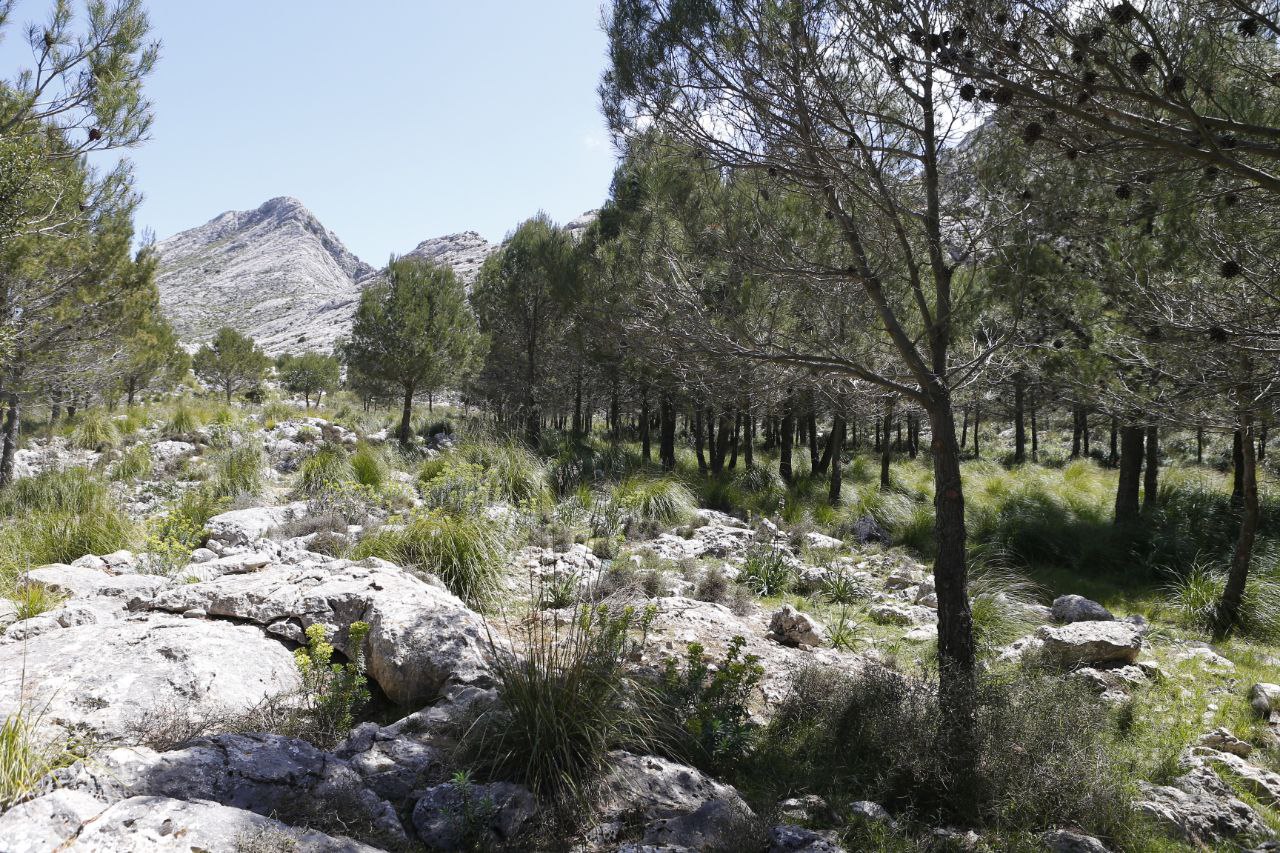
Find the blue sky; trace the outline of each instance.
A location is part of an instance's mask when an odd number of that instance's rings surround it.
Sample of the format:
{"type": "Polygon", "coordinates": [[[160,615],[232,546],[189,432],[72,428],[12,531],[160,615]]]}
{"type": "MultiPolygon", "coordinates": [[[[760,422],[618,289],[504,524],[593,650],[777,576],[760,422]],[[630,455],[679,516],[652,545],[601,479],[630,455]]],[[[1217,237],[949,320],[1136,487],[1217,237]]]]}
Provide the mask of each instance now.
{"type": "MultiPolygon", "coordinates": [[[[471,229],[494,241],[541,208],[562,223],[600,204],[608,189],[614,158],[595,92],[606,59],[598,0],[454,0],[364,0],[358,4],[333,0],[149,0],[155,34],[164,42],[162,60],[147,89],[157,111],[152,140],[130,154],[144,199],[137,222],[163,238],[231,209],[249,209],[276,195],[296,196],[358,256],[377,266],[429,237],[471,229]]],[[[21,55],[21,24],[43,18],[52,0],[21,0],[0,52],[6,78],[21,55]]]]}

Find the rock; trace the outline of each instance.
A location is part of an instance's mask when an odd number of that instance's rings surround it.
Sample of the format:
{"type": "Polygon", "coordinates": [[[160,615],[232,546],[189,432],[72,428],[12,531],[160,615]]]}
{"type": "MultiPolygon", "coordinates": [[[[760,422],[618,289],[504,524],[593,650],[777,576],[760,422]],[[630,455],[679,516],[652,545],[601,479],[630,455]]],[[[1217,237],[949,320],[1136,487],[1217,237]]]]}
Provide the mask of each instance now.
{"type": "Polygon", "coordinates": [[[22,643],[0,644],[0,719],[24,706],[43,708],[42,724],[68,729],[81,729],[100,738],[119,738],[131,732],[137,720],[160,709],[178,706],[197,714],[224,715],[248,712],[268,697],[297,688],[301,682],[292,656],[284,646],[252,626],[151,615],[145,618],[111,623],[109,629],[94,623],[45,632],[22,643]]]}
{"type": "Polygon", "coordinates": [[[836,816],[829,803],[822,796],[815,794],[811,794],[798,797],[789,798],[780,802],[778,809],[778,817],[790,823],[799,824],[824,824],[829,825],[835,822],[836,816]]]}
{"type": "Polygon", "coordinates": [[[772,615],[770,625],[770,637],[785,645],[800,647],[816,647],[825,644],[826,630],[824,626],[811,617],[798,611],[789,604],[785,604],[772,615]]]}
{"type": "Polygon", "coordinates": [[[1257,683],[1250,688],[1249,701],[1252,708],[1260,715],[1266,716],[1280,709],[1280,685],[1268,683],[1257,683]]]}
{"type": "Polygon", "coordinates": [[[1055,599],[1052,606],[1052,617],[1059,622],[1066,623],[1072,623],[1086,621],[1112,621],[1116,618],[1104,607],[1096,602],[1078,595],[1071,594],[1060,596],[1055,599]]]}
{"type": "MultiPolygon", "coordinates": [[[[162,797],[140,796],[109,805],[84,823],[70,846],[56,848],[71,853],[182,853],[236,851],[262,851],[297,853],[378,853],[377,849],[346,838],[336,838],[314,830],[296,829],[278,821],[249,811],[207,802],[188,802],[162,797]]],[[[50,847],[6,848],[6,853],[48,853],[50,847]]],[[[52,793],[28,805],[38,804],[52,793]]]]}
{"type": "Polygon", "coordinates": [[[1173,835],[1192,844],[1210,847],[1231,842],[1249,842],[1269,839],[1274,835],[1253,809],[1230,793],[1211,772],[1211,781],[1203,774],[1189,774],[1179,778],[1171,787],[1139,783],[1141,794],[1134,807],[1154,819],[1173,835]]]}
{"type": "Polygon", "coordinates": [[[107,564],[101,557],[93,555],[85,555],[71,562],[71,565],[76,567],[93,569],[104,572],[107,568],[107,564]]]}
{"type": "Polygon", "coordinates": [[[198,450],[197,446],[189,442],[174,440],[163,440],[150,445],[150,452],[154,461],[163,464],[169,463],[195,454],[198,450]]]}
{"type": "Polygon", "coordinates": [[[6,598],[0,598],[0,631],[17,621],[19,613],[16,603],[6,598]]]}
{"type": "Polygon", "coordinates": [[[1220,776],[1225,769],[1235,783],[1246,790],[1263,804],[1273,806],[1280,804],[1280,775],[1251,763],[1238,754],[1202,746],[1192,749],[1186,761],[1191,767],[1206,769],[1220,776]]]}
{"type": "Polygon", "coordinates": [[[814,531],[810,531],[805,534],[804,543],[808,548],[815,549],[837,550],[843,547],[844,544],[842,540],[814,531]]]}
{"type": "Polygon", "coordinates": [[[865,821],[884,823],[892,828],[898,826],[883,806],[875,802],[862,800],[851,803],[847,808],[847,812],[851,817],[865,821]]]}
{"type": "Polygon", "coordinates": [[[1108,849],[1097,838],[1060,829],[1048,832],[1040,837],[1046,849],[1052,853],[1109,853],[1108,849]]]}
{"type": "Polygon", "coordinates": [[[217,559],[218,555],[212,551],[206,548],[197,548],[192,553],[190,560],[192,563],[199,564],[206,563],[217,559]]]}
{"type": "Polygon", "coordinates": [[[63,849],[63,845],[77,835],[85,824],[106,810],[107,804],[82,791],[58,789],[47,794],[17,805],[0,815],[0,848],[7,853],[41,853],[63,849]]]}
{"type": "MultiPolygon", "coordinates": [[[[696,850],[749,849],[753,843],[763,844],[755,815],[734,789],[711,779],[697,770],[662,758],[615,752],[610,754],[610,767],[600,786],[597,813],[602,823],[616,830],[618,836],[633,830],[643,843],[692,848],[696,850]]],[[[614,841],[633,840],[615,836],[614,841]]]]}
{"type": "Polygon", "coordinates": [[[297,640],[312,623],[325,625],[331,642],[346,655],[347,630],[354,621],[365,621],[370,627],[365,649],[368,674],[395,704],[418,708],[434,699],[447,682],[487,685],[491,678],[488,662],[488,635],[483,619],[452,594],[381,561],[350,564],[340,561],[321,567],[274,565],[257,572],[221,576],[214,580],[167,589],[146,606],[179,614],[197,608],[213,616],[253,622],[276,634],[297,640]]]}
{"type": "Polygon", "coordinates": [[[51,592],[76,598],[88,598],[98,596],[130,598],[140,595],[150,595],[170,584],[166,578],[150,575],[111,575],[96,569],[71,565],[50,564],[28,571],[24,577],[25,582],[46,589],[51,592]]]}
{"type": "Polygon", "coordinates": [[[1071,678],[1082,682],[1107,699],[1121,699],[1126,697],[1131,689],[1146,686],[1148,682],[1145,672],[1137,665],[1123,665],[1125,666],[1100,668],[1094,667],[1081,667],[1069,673],[1071,678]]]}
{"type": "Polygon", "coordinates": [[[890,545],[892,540],[888,532],[869,514],[858,519],[854,524],[851,531],[851,538],[861,545],[875,544],[890,545]]]}
{"type": "Polygon", "coordinates": [[[922,569],[906,565],[895,567],[885,579],[884,588],[891,590],[902,590],[922,584],[928,577],[927,573],[922,569]]]}
{"type": "Polygon", "coordinates": [[[531,826],[538,813],[537,803],[532,793],[523,786],[503,781],[481,785],[460,785],[450,782],[429,789],[414,807],[412,819],[420,840],[429,850],[450,851],[465,849],[470,845],[494,846],[515,843],[531,826]],[[466,817],[467,813],[474,816],[469,827],[466,817]]]}
{"type": "Polygon", "coordinates": [[[1247,742],[1238,738],[1224,727],[1219,727],[1201,736],[1197,741],[1198,745],[1221,752],[1229,753],[1244,759],[1248,759],[1253,750],[1253,746],[1247,742]]]}
{"type": "Polygon", "coordinates": [[[868,616],[878,624],[888,625],[911,626],[930,625],[937,622],[937,614],[929,608],[922,605],[903,605],[887,603],[873,605],[868,611],[868,616]]]}
{"type": "Polygon", "coordinates": [[[1235,665],[1228,659],[1220,655],[1206,644],[1196,644],[1174,653],[1172,660],[1179,663],[1190,661],[1194,661],[1210,671],[1225,673],[1235,672],[1235,665]]]}
{"type": "Polygon", "coordinates": [[[53,774],[60,788],[86,792],[108,804],[136,797],[161,797],[187,801],[207,801],[285,820],[332,815],[369,824],[390,838],[406,837],[392,806],[364,787],[361,777],[344,761],[301,740],[272,734],[228,735],[198,739],[183,748],[160,753],[144,747],[115,749],[53,774]]]}
{"type": "Polygon", "coordinates": [[[220,514],[211,518],[206,526],[208,539],[227,545],[248,545],[257,540],[264,538],[269,531],[289,521],[305,516],[307,509],[306,502],[295,502],[284,506],[274,507],[261,507],[232,511],[220,514]]]}
{"type": "Polygon", "coordinates": [[[1110,663],[1130,664],[1136,660],[1142,648],[1142,639],[1138,629],[1128,623],[1114,622],[1085,621],[1057,627],[1044,626],[1037,630],[1037,637],[1044,642],[1043,648],[1046,655],[1064,668],[1110,663]]]}
{"type": "Polygon", "coordinates": [[[101,558],[109,570],[120,572],[128,570],[135,562],[135,557],[133,553],[124,549],[102,556],[101,558]]]}
{"type": "Polygon", "coordinates": [[[770,840],[769,853],[846,853],[846,849],[841,845],[833,832],[822,832],[792,825],[780,825],[770,829],[770,840]]]}

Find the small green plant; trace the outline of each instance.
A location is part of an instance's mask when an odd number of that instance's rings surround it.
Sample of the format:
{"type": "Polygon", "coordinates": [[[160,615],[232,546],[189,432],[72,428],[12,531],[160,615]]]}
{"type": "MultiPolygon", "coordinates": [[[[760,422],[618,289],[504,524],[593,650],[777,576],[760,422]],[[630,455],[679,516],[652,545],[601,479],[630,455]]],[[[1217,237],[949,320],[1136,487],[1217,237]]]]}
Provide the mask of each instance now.
{"type": "Polygon", "coordinates": [[[126,451],[111,469],[111,479],[118,481],[143,480],[151,475],[153,468],[152,459],[147,445],[139,443],[126,451]]]}
{"type": "Polygon", "coordinates": [[[193,519],[183,514],[171,511],[149,521],[145,546],[147,558],[143,565],[148,573],[172,577],[190,562],[192,551],[203,542],[203,524],[197,525],[193,519]]]}
{"type": "Polygon", "coordinates": [[[244,495],[255,496],[261,493],[264,481],[263,468],[265,464],[261,447],[253,443],[246,443],[238,447],[229,448],[220,452],[213,462],[213,475],[208,483],[218,497],[234,498],[244,495]]]}
{"type": "Polygon", "coordinates": [[[33,618],[61,606],[65,600],[65,596],[39,584],[29,583],[21,583],[16,589],[13,599],[17,609],[17,620],[23,620],[33,618]]]}
{"type": "Polygon", "coordinates": [[[333,444],[325,444],[302,463],[299,474],[298,489],[299,493],[305,496],[315,495],[327,488],[343,483],[353,482],[356,478],[356,473],[344,448],[333,444]]]}
{"type": "Polygon", "coordinates": [[[668,659],[662,681],[661,700],[680,734],[676,747],[680,757],[711,772],[722,773],[734,767],[749,753],[751,730],[749,703],[765,672],[757,656],[741,654],[746,639],[736,635],[731,640],[723,658],[712,668],[705,659],[705,648],[697,642],[687,644],[683,671],[674,658],[668,659]]]}
{"type": "Polygon", "coordinates": [[[557,574],[542,581],[540,585],[539,606],[543,609],[559,609],[571,606],[578,600],[578,576],[573,573],[566,572],[557,574]]]}
{"type": "Polygon", "coordinates": [[[115,447],[120,441],[119,431],[114,421],[105,409],[92,409],[78,414],[71,438],[71,442],[74,447],[84,450],[99,451],[115,447]]]}
{"type": "Polygon", "coordinates": [[[862,581],[854,576],[845,566],[836,566],[831,569],[822,580],[820,594],[823,600],[831,604],[844,605],[850,605],[856,601],[868,599],[870,591],[862,581]]]}
{"type": "Polygon", "coordinates": [[[861,636],[862,620],[855,618],[847,606],[842,605],[828,625],[828,640],[833,648],[841,651],[854,652],[861,646],[863,641],[861,636]]]}
{"type": "Polygon", "coordinates": [[[747,553],[738,581],[761,597],[777,596],[787,591],[794,584],[795,573],[785,552],[778,548],[765,546],[753,549],[747,553]]]}
{"type": "MultiPolygon", "coordinates": [[[[1167,586],[1170,607],[1176,621],[1185,626],[1212,633],[1218,626],[1218,610],[1227,580],[1227,569],[1201,557],[1167,586]]],[[[1280,579],[1272,568],[1254,567],[1247,580],[1236,633],[1265,641],[1271,641],[1280,638],[1280,579]]]]}
{"type": "Polygon", "coordinates": [[[363,645],[371,628],[366,622],[353,622],[348,629],[346,646],[348,663],[333,663],[334,646],[328,641],[326,628],[317,622],[306,629],[307,646],[294,651],[295,661],[302,679],[300,717],[302,736],[323,748],[331,748],[344,740],[353,726],[355,715],[371,700],[365,676],[363,645]]]}
{"type": "Polygon", "coordinates": [[[451,777],[450,783],[458,795],[459,807],[449,815],[456,825],[457,835],[456,841],[458,849],[468,851],[476,851],[486,849],[486,844],[491,838],[490,826],[495,815],[496,806],[491,797],[477,798],[471,770],[460,770],[451,777]]]}

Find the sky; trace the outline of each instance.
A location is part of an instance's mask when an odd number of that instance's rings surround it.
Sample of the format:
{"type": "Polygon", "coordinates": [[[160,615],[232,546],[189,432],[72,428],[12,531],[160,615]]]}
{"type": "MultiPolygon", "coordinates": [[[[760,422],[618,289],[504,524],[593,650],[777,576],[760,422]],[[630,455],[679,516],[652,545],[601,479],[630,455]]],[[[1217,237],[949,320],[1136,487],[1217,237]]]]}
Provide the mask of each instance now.
{"type": "MultiPolygon", "coordinates": [[[[606,61],[598,0],[365,0],[355,3],[332,0],[149,0],[154,33],[163,43],[161,60],[146,89],[156,111],[152,138],[129,154],[143,199],[137,218],[139,229],[150,228],[159,239],[204,223],[226,210],[248,210],[277,195],[298,198],[361,259],[380,267],[391,254],[408,252],[424,239],[472,229],[494,242],[541,209],[562,224],[603,203],[612,174],[615,157],[595,92],[606,61]]],[[[53,0],[21,0],[0,50],[0,76],[9,77],[29,54],[21,38],[22,24],[43,19],[53,0]]]]}

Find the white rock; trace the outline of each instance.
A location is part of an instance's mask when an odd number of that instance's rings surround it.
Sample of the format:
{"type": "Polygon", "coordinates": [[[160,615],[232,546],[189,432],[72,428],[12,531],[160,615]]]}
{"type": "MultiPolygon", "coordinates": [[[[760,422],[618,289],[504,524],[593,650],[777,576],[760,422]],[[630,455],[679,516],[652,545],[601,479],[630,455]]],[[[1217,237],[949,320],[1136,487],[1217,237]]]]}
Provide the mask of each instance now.
{"type": "Polygon", "coordinates": [[[785,645],[804,647],[817,647],[825,644],[826,634],[825,626],[809,615],[799,612],[789,604],[785,604],[771,616],[770,629],[770,637],[785,645]]]}

